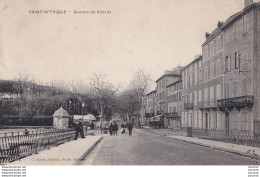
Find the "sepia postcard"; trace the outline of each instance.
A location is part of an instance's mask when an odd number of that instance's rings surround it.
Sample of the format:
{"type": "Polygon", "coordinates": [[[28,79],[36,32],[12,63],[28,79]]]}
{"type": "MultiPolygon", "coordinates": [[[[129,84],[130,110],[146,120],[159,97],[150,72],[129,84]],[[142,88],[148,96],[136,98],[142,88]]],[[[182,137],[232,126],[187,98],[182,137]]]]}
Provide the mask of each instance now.
{"type": "MultiPolygon", "coordinates": [[[[1,176],[6,177],[12,175],[27,177],[32,166],[44,172],[40,175],[59,175],[55,172],[46,173],[53,165],[63,175],[73,174],[78,169],[78,175],[94,166],[102,167],[108,171],[120,165],[122,176],[128,169],[124,167],[133,168],[133,175],[145,175],[144,171],[151,176],[166,175],[173,170],[184,176],[196,174],[202,176],[209,174],[208,170],[212,167],[216,175],[259,176],[260,150],[260,0],[133,0],[129,1],[115,0],[19,0],[0,0],[0,154],[1,176]],[[146,170],[137,170],[140,165],[146,170]],[[229,171],[224,171],[228,165],[229,171]]],[[[113,175],[113,171],[108,174],[101,170],[99,175],[113,175]]]]}

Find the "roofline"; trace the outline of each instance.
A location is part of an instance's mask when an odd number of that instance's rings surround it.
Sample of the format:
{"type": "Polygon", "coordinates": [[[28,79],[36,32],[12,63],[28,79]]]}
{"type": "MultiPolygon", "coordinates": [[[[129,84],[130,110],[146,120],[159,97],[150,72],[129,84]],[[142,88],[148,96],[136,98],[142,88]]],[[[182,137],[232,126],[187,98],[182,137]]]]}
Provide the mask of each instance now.
{"type": "Polygon", "coordinates": [[[177,83],[181,82],[181,79],[168,85],[165,87],[167,88],[177,83]]]}
{"type": "Polygon", "coordinates": [[[207,39],[206,40],[202,45],[202,47],[203,47],[211,41],[217,36],[220,34],[227,28],[236,21],[242,16],[246,13],[247,13],[252,10],[256,8],[260,7],[260,2],[254,2],[254,3],[246,7],[242,10],[241,11],[234,14],[228,17],[221,28],[215,28],[213,31],[213,32],[218,29],[220,29],[220,31],[215,34],[212,36],[211,36],[207,39]],[[231,20],[231,21],[226,22],[226,21],[233,16],[236,16],[234,15],[238,15],[232,19],[231,20]]]}
{"type": "Polygon", "coordinates": [[[153,93],[156,93],[157,91],[158,90],[154,90],[145,95],[147,96],[153,93]]]}
{"type": "Polygon", "coordinates": [[[200,60],[202,60],[202,55],[199,55],[201,56],[195,59],[191,62],[182,68],[181,67],[181,71],[185,69],[192,64],[200,60]]]}
{"type": "Polygon", "coordinates": [[[164,77],[169,76],[173,76],[180,77],[182,75],[176,74],[165,74],[163,75],[158,79],[154,82],[157,82],[163,78],[164,77]]]}

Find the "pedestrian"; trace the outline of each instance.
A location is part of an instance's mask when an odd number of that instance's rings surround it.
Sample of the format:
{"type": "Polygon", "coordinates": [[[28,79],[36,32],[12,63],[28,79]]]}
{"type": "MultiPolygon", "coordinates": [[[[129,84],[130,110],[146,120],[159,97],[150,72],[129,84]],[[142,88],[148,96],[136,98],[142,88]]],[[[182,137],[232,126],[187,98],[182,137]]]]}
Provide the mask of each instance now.
{"type": "Polygon", "coordinates": [[[123,122],[121,125],[121,134],[127,133],[125,131],[125,124],[123,122]]]}
{"type": "Polygon", "coordinates": [[[113,130],[113,124],[111,123],[110,122],[109,129],[110,136],[112,136],[113,130]]]}
{"type": "Polygon", "coordinates": [[[74,140],[77,140],[80,129],[78,125],[79,124],[77,124],[74,122],[72,122],[72,126],[74,129],[76,133],[75,134],[74,140]]]}
{"type": "Polygon", "coordinates": [[[84,135],[83,128],[82,119],[79,119],[78,128],[79,126],[79,132],[82,139],[85,138],[84,135]]]}
{"type": "Polygon", "coordinates": [[[116,122],[114,121],[113,127],[113,131],[116,136],[117,136],[118,126],[116,122]]]}
{"type": "Polygon", "coordinates": [[[94,123],[92,121],[90,126],[92,130],[93,128],[94,130],[94,123]]]}
{"type": "Polygon", "coordinates": [[[129,132],[129,136],[133,135],[132,134],[132,132],[133,124],[129,122],[128,124],[127,122],[128,127],[127,125],[129,132]]]}

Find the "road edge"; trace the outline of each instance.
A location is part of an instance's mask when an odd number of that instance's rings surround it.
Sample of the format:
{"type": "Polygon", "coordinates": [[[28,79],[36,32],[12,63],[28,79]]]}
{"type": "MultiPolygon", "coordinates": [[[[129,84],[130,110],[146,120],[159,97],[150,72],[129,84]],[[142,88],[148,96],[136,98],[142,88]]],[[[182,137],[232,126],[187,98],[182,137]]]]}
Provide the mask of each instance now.
{"type": "Polygon", "coordinates": [[[99,138],[91,147],[87,149],[88,150],[84,152],[77,160],[73,165],[79,165],[82,159],[88,155],[97,145],[103,138],[103,136],[99,138]]]}
{"type": "Polygon", "coordinates": [[[224,151],[225,152],[234,154],[247,157],[250,158],[258,160],[260,160],[260,157],[256,155],[250,154],[245,153],[229,149],[216,146],[212,146],[205,144],[191,141],[179,139],[180,138],[175,138],[171,136],[165,136],[167,137],[175,140],[184,142],[197,145],[209,148],[214,149],[221,151],[224,151]]]}

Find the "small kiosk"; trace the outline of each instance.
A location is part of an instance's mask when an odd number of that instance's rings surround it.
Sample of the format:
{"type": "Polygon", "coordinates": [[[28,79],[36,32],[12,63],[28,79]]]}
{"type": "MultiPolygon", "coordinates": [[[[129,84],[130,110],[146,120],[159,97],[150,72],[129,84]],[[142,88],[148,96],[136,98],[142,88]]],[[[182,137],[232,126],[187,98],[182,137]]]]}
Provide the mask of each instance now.
{"type": "Polygon", "coordinates": [[[61,107],[61,108],[55,111],[53,115],[53,127],[57,129],[67,129],[69,126],[69,116],[68,112],[61,107]]]}

